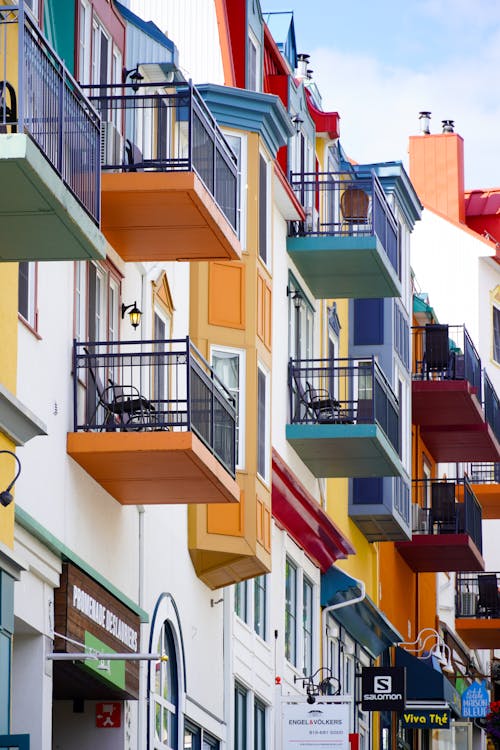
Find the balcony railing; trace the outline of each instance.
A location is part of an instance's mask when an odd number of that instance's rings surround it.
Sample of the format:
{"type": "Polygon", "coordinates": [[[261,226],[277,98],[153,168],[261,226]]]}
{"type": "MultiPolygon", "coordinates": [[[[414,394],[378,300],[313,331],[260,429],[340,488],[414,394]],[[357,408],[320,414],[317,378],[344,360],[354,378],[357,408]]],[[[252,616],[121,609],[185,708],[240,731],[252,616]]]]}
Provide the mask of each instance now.
{"type": "Polygon", "coordinates": [[[369,237],[375,235],[379,240],[390,262],[398,275],[400,270],[397,223],[379,180],[373,172],[370,177],[353,179],[352,174],[346,173],[292,173],[290,177],[291,184],[299,200],[306,210],[306,221],[289,222],[289,236],[298,236],[369,237]]]}
{"type": "Polygon", "coordinates": [[[429,324],[425,326],[412,328],[412,341],[414,357],[412,376],[414,380],[432,380],[436,381],[459,380],[467,380],[476,390],[480,399],[482,391],[481,386],[482,382],[481,361],[478,353],[464,325],[452,326],[437,324],[429,324]]]}
{"type": "Polygon", "coordinates": [[[500,443],[500,401],[494,387],[485,371],[483,371],[483,401],[485,417],[491,427],[496,438],[500,443]]]}
{"type": "Polygon", "coordinates": [[[400,449],[399,403],[389,383],[374,359],[362,361],[347,358],[334,360],[322,359],[289,360],[289,389],[290,419],[292,424],[324,424],[328,423],[351,424],[364,424],[377,423],[381,428],[399,455],[400,449]]]}
{"type": "Polygon", "coordinates": [[[456,580],[456,618],[477,618],[481,619],[492,618],[500,618],[500,573],[496,572],[472,573],[458,573],[456,580]]]}
{"type": "Polygon", "coordinates": [[[470,464],[470,480],[472,484],[500,484],[500,463],[490,462],[474,462],[470,464]]]}
{"type": "Polygon", "coordinates": [[[100,163],[99,159],[100,131],[99,116],[39,30],[24,11],[23,4],[0,7],[0,67],[2,71],[0,85],[0,132],[5,133],[23,133],[29,135],[75,197],[98,225],[100,217],[100,163]],[[7,80],[7,76],[16,76],[17,80],[7,80]],[[17,72],[12,62],[17,59],[17,72]]]}
{"type": "Polygon", "coordinates": [[[433,535],[438,534],[465,534],[469,535],[480,552],[482,551],[482,510],[467,477],[450,480],[436,480],[426,479],[412,481],[413,504],[412,509],[412,530],[413,534],[433,535]]]}
{"type": "Polygon", "coordinates": [[[235,472],[235,460],[236,420],[234,399],[200,353],[188,338],[159,341],[74,343],[73,367],[74,379],[74,431],[136,432],[141,431],[193,431],[234,478],[235,472]]]}
{"type": "Polygon", "coordinates": [[[238,161],[202,98],[191,82],[168,84],[159,94],[158,89],[164,87],[133,84],[83,87],[91,92],[90,99],[101,115],[101,162],[103,171],[144,172],[196,172],[232,226],[236,229],[237,207],[238,161]]]}

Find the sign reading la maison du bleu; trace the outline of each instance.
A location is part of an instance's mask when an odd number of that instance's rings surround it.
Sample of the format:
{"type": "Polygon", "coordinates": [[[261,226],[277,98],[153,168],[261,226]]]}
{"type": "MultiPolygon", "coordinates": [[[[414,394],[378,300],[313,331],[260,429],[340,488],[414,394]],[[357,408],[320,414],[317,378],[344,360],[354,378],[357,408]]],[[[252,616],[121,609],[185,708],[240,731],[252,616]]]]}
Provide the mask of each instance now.
{"type": "Polygon", "coordinates": [[[483,680],[482,683],[474,682],[463,691],[462,696],[462,716],[469,718],[478,718],[485,717],[489,711],[490,701],[488,691],[486,687],[486,681],[483,680]]]}
{"type": "Polygon", "coordinates": [[[402,711],[405,705],[406,689],[406,673],[404,667],[365,667],[362,671],[362,711],[402,711]]]}

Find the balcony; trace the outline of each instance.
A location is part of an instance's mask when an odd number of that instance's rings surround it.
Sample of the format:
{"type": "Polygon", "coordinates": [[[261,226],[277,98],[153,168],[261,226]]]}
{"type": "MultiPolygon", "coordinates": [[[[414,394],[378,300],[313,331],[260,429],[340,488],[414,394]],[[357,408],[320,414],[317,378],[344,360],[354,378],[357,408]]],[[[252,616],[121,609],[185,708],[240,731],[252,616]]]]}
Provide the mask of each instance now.
{"type": "Polygon", "coordinates": [[[362,362],[352,359],[323,359],[289,360],[289,403],[290,423],[286,425],[286,438],[302,460],[316,477],[361,477],[398,476],[404,473],[400,458],[399,415],[399,404],[385,376],[373,358],[362,362]]]}
{"type": "Polygon", "coordinates": [[[414,358],[412,378],[412,422],[420,426],[423,440],[437,462],[500,461],[500,443],[495,434],[495,421],[498,410],[498,400],[490,382],[485,388],[485,410],[481,403],[483,381],[480,358],[465,327],[433,324],[415,328],[412,333],[414,358]]]}
{"type": "Polygon", "coordinates": [[[239,489],[235,479],[235,409],[233,399],[194,345],[187,339],[160,341],[75,343],[73,356],[74,432],[68,434],[67,451],[78,464],[121,504],[230,503],[239,501],[239,489]]]}
{"type": "Polygon", "coordinates": [[[414,572],[444,572],[473,570],[480,571],[484,570],[484,562],[482,556],[482,519],[481,508],[473,492],[469,480],[465,477],[453,480],[413,480],[412,529],[412,541],[395,543],[397,550],[414,572]]]}
{"type": "Polygon", "coordinates": [[[101,115],[102,212],[102,229],[109,241],[125,261],[216,260],[232,260],[241,258],[241,247],[236,233],[238,165],[236,158],[201,97],[191,84],[183,82],[166,85],[101,87],[101,94],[89,97],[101,115]]]}
{"type": "Polygon", "coordinates": [[[500,519],[500,463],[486,463],[472,463],[470,467],[470,481],[474,492],[481,506],[483,519],[487,520],[500,519]]]}
{"type": "Polygon", "coordinates": [[[499,595],[500,583],[500,573],[496,572],[473,573],[469,572],[457,575],[456,583],[455,628],[458,634],[471,649],[495,649],[499,647],[500,620],[500,599],[499,595]]]}
{"type": "Polygon", "coordinates": [[[397,223],[379,180],[372,171],[371,176],[355,178],[349,173],[316,173],[292,174],[290,180],[297,197],[306,211],[306,222],[289,222],[287,251],[316,298],[371,298],[396,297],[401,295],[400,267],[397,223]]]}
{"type": "Polygon", "coordinates": [[[370,542],[407,540],[411,538],[411,506],[409,481],[399,477],[371,477],[367,478],[353,478],[350,490],[348,508],[348,513],[350,517],[370,542]]]}
{"type": "Polygon", "coordinates": [[[0,7],[0,33],[2,40],[0,59],[3,80],[0,84],[0,180],[4,187],[0,211],[2,234],[0,261],[101,259],[105,257],[105,239],[99,230],[100,212],[99,117],[38,29],[25,13],[22,5],[0,7]]]}

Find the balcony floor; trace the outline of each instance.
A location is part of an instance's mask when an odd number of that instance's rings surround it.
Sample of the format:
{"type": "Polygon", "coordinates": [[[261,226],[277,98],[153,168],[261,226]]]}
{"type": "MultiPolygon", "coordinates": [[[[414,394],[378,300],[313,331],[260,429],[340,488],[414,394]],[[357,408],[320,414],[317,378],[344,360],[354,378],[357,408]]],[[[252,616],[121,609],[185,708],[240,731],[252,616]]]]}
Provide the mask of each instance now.
{"type": "Polygon", "coordinates": [[[390,541],[406,541],[411,539],[411,532],[407,523],[403,521],[395,509],[392,510],[382,503],[366,504],[359,504],[349,503],[348,510],[348,514],[351,519],[358,527],[369,542],[390,541]]]}
{"type": "Polygon", "coordinates": [[[403,468],[399,457],[383,432],[377,424],[287,424],[286,429],[286,438],[302,460],[316,477],[350,477],[397,476],[403,474],[403,468]]]}
{"type": "Polygon", "coordinates": [[[484,571],[484,561],[481,554],[469,534],[414,534],[412,540],[407,542],[396,542],[396,549],[414,572],[421,572],[484,571]]]}
{"type": "Polygon", "coordinates": [[[500,618],[474,618],[455,618],[455,629],[457,633],[468,646],[472,649],[498,649],[500,642],[500,618]]]}
{"type": "Polygon", "coordinates": [[[193,432],[159,432],[86,432],[68,433],[66,452],[91,476],[120,503],[125,505],[148,504],[213,503],[235,503],[239,501],[240,491],[237,483],[193,432]]]}
{"type": "Polygon", "coordinates": [[[436,461],[440,462],[475,461],[481,462],[500,461],[500,446],[489,424],[483,421],[479,424],[444,427],[430,426],[421,429],[421,436],[436,461]]]}
{"type": "Polygon", "coordinates": [[[241,246],[236,234],[212,196],[194,172],[142,172],[102,173],[102,231],[124,261],[219,260],[236,260],[241,258],[241,246]]]}
{"type": "Polygon", "coordinates": [[[467,380],[445,380],[441,381],[425,380],[412,380],[412,420],[414,424],[418,424],[423,427],[436,426],[479,425],[484,422],[484,415],[480,401],[477,396],[476,391],[467,380]]]}
{"type": "Polygon", "coordinates": [[[0,214],[1,234],[0,261],[71,260],[105,259],[106,254],[106,240],[98,227],[65,185],[61,178],[29,137],[23,134],[1,134],[0,139],[0,180],[3,187],[0,214]]]}
{"type": "Polygon", "coordinates": [[[500,519],[500,484],[496,483],[486,484],[473,484],[471,485],[474,493],[482,509],[482,516],[483,520],[491,520],[500,519]]]}
{"type": "Polygon", "coordinates": [[[396,273],[376,236],[372,235],[367,237],[345,236],[341,237],[331,236],[323,236],[287,237],[287,251],[311,290],[317,299],[338,298],[376,298],[401,296],[402,291],[401,284],[396,273]]]}

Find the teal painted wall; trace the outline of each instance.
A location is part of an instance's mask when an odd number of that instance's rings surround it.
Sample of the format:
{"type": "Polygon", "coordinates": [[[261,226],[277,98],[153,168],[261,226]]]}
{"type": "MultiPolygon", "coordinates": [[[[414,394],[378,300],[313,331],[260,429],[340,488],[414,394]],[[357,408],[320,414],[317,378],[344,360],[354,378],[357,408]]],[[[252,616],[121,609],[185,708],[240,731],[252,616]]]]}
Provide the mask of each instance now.
{"type": "Polygon", "coordinates": [[[49,41],[72,75],[74,75],[75,65],[75,31],[76,27],[75,10],[75,3],[68,0],[45,0],[44,5],[44,16],[43,20],[44,32],[49,41]]]}
{"type": "Polygon", "coordinates": [[[14,616],[13,612],[14,602],[14,580],[4,571],[0,570],[0,734],[7,734],[10,729],[10,716],[11,698],[10,693],[12,636],[14,628],[14,616]]]}

